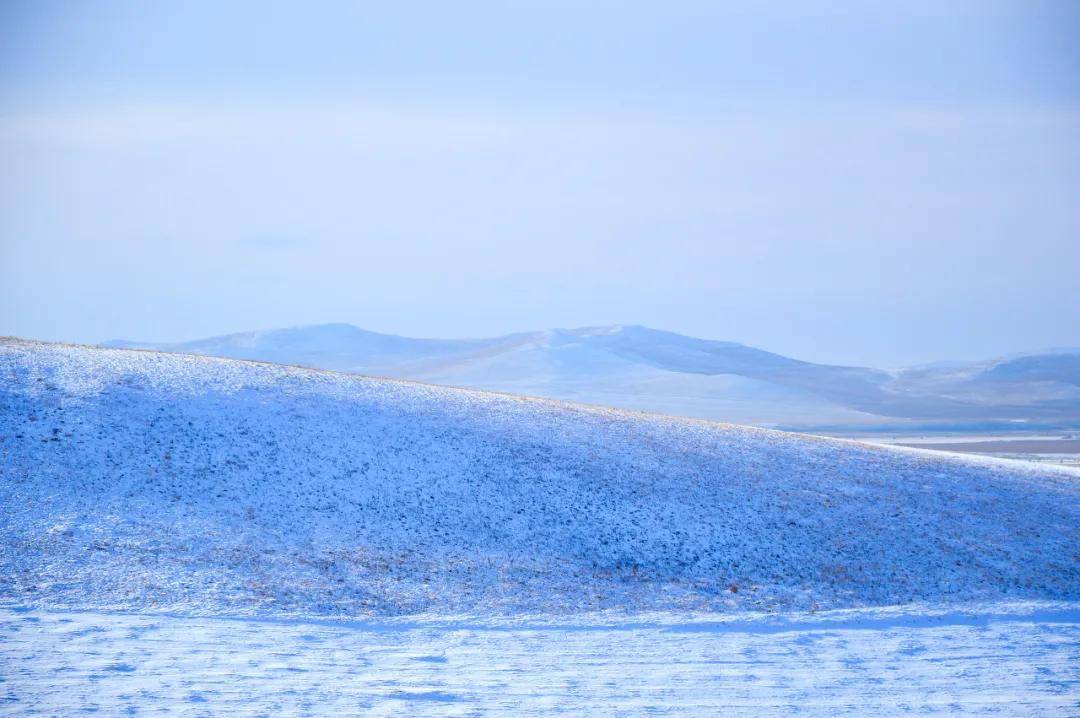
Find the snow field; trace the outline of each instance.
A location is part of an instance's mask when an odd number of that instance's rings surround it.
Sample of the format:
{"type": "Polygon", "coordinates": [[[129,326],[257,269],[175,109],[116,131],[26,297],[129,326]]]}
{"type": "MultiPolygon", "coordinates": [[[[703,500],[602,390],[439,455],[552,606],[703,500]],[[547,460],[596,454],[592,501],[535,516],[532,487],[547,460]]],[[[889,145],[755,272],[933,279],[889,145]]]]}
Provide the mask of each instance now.
{"type": "Polygon", "coordinates": [[[857,611],[840,618],[819,614],[786,621],[742,619],[717,623],[668,614],[630,621],[374,621],[350,623],[252,620],[144,615],[0,611],[0,715],[139,715],[164,711],[179,716],[363,715],[368,716],[809,716],[978,715],[1035,717],[1076,715],[1080,710],[1080,611],[1076,607],[987,614],[951,613],[936,618],[857,611]]]}

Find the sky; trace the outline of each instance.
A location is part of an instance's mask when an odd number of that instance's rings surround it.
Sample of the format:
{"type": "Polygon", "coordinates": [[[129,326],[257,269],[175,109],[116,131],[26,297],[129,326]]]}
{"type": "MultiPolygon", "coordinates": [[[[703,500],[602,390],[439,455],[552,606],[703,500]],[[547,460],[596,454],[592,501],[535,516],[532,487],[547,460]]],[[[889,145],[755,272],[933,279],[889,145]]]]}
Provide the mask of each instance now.
{"type": "Polygon", "coordinates": [[[636,324],[746,344],[809,360],[886,367],[1080,345],[1080,2],[1031,0],[962,2],[463,2],[450,3],[98,2],[6,0],[0,7],[0,334],[92,344],[114,338],[175,342],[234,331],[344,321],[375,331],[422,337],[476,337],[555,327],[636,324]]]}

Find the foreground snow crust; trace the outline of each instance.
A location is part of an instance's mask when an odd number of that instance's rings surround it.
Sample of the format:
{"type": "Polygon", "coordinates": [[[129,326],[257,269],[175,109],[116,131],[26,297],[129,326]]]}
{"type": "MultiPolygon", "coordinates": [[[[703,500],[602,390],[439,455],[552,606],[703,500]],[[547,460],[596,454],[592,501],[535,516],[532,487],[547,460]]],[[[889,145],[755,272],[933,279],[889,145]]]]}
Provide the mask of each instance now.
{"type": "Polygon", "coordinates": [[[564,617],[558,621],[533,619],[308,621],[0,609],[0,715],[138,715],[153,713],[182,716],[362,715],[367,716],[844,716],[941,715],[1074,716],[1080,713],[1080,604],[985,606],[951,611],[867,610],[781,617],[688,616],[666,613],[630,618],[564,617]]]}
{"type": "Polygon", "coordinates": [[[468,612],[477,615],[665,610],[780,611],[963,601],[1080,599],[1080,473],[1020,463],[971,459],[524,398],[230,360],[3,340],[0,351],[0,603],[96,610],[170,611],[192,615],[354,616],[468,612]]]}

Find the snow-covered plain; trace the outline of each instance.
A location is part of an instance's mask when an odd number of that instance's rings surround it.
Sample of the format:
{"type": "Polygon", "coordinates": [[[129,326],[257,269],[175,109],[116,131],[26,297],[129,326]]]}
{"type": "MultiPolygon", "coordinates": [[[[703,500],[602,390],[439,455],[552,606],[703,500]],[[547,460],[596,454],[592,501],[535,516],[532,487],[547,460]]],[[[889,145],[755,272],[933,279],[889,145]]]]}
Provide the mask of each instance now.
{"type": "Polygon", "coordinates": [[[1016,715],[1066,715],[1077,706],[1076,604],[1080,596],[1080,471],[937,454],[493,394],[230,360],[4,340],[0,347],[0,605],[3,710],[52,714],[94,704],[106,711],[153,706],[196,714],[360,711],[378,714],[573,713],[759,714],[799,707],[811,713],[1005,709],[1016,715]],[[874,618],[888,606],[907,606],[910,621],[874,618]],[[792,630],[763,629],[761,613],[784,617],[792,630]],[[830,623],[842,609],[858,611],[845,625],[830,623]],[[959,618],[924,619],[935,611],[959,618]]]}
{"type": "Polygon", "coordinates": [[[191,716],[363,715],[368,716],[755,716],[772,715],[831,716],[916,715],[1076,716],[1080,711],[1080,611],[1044,606],[1019,606],[985,615],[949,612],[932,616],[869,609],[834,615],[713,620],[674,615],[654,615],[631,620],[487,621],[380,620],[356,622],[243,620],[203,617],[0,611],[0,714],[69,715],[84,711],[102,715],[139,715],[153,712],[191,716]]]}

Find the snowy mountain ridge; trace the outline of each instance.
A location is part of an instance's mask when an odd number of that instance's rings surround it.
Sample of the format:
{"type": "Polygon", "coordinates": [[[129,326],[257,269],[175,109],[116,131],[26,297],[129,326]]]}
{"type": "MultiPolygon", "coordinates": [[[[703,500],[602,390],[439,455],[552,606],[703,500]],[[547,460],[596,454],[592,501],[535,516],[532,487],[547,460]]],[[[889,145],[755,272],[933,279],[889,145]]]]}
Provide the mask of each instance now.
{"type": "Polygon", "coordinates": [[[0,599],[4,604],[244,614],[387,615],[404,613],[638,611],[661,609],[726,611],[825,608],[1002,599],[1075,600],[1080,598],[1080,475],[1076,471],[886,448],[763,430],[321,371],[195,356],[2,340],[0,349],[0,599]]]}
{"type": "Polygon", "coordinates": [[[894,420],[932,422],[1049,422],[1064,426],[1080,426],[1080,352],[1057,350],[980,362],[944,362],[895,371],[809,363],[732,342],[705,340],[639,326],[615,326],[549,330],[485,339],[457,340],[413,339],[369,332],[343,323],[237,334],[177,344],[144,344],[114,340],[106,345],[266,361],[530,395],[677,415],[767,426],[874,425],[894,420]]]}

